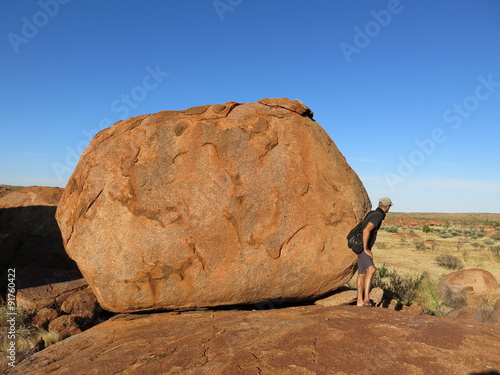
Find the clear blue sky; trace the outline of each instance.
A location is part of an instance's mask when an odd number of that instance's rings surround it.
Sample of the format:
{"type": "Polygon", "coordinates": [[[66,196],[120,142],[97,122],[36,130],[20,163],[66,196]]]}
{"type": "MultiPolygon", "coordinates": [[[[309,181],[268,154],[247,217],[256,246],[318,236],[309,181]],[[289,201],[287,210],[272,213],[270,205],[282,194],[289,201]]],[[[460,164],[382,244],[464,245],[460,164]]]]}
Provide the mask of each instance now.
{"type": "Polygon", "coordinates": [[[250,102],[267,97],[286,97],[300,100],[314,111],[316,120],[324,127],[363,182],[374,204],[382,196],[391,196],[395,211],[500,212],[500,2],[495,0],[358,0],[275,0],[195,0],[107,1],[51,0],[29,1],[7,0],[0,5],[0,121],[2,128],[0,140],[0,184],[65,186],[81,150],[97,131],[119,120],[142,114],[231,101],[250,102]]]}

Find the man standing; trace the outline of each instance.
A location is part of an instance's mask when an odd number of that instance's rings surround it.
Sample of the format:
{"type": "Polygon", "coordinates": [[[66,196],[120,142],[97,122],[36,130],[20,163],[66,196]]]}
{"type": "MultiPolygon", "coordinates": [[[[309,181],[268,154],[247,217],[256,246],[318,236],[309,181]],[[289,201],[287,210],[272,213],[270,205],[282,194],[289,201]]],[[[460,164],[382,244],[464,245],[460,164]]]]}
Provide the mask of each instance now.
{"type": "Polygon", "coordinates": [[[376,271],[376,269],[373,260],[372,248],[375,242],[378,231],[387,213],[392,205],[392,202],[389,198],[385,197],[379,200],[379,204],[377,209],[369,213],[365,219],[368,221],[365,225],[362,234],[364,251],[358,255],[357,299],[357,306],[361,306],[372,307],[369,295],[372,285],[373,277],[376,271]]]}

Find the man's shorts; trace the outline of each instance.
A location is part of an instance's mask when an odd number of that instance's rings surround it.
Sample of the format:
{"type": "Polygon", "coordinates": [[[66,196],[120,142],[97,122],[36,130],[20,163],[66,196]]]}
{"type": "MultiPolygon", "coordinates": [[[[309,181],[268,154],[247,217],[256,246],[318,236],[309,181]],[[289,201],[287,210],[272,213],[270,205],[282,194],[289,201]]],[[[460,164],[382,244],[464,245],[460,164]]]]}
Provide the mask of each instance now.
{"type": "Polygon", "coordinates": [[[371,266],[375,266],[373,260],[373,258],[369,256],[366,252],[363,251],[362,253],[358,255],[358,259],[357,263],[358,267],[358,274],[366,274],[367,269],[371,266]]]}

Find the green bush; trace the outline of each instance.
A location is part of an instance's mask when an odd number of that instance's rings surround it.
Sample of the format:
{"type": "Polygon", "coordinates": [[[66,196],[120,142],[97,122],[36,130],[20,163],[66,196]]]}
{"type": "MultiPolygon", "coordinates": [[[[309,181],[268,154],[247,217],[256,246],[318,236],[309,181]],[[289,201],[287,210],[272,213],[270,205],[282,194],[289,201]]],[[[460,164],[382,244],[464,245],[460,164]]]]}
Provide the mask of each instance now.
{"type": "Polygon", "coordinates": [[[493,245],[494,243],[494,241],[488,238],[486,239],[482,242],[486,245],[493,245]]]}
{"type": "Polygon", "coordinates": [[[492,246],[491,245],[490,250],[495,258],[498,260],[500,260],[500,246],[496,245],[498,246],[492,246]]]}
{"type": "Polygon", "coordinates": [[[500,241],[500,234],[493,234],[495,235],[491,235],[490,238],[495,241],[500,241]]]}
{"type": "Polygon", "coordinates": [[[415,274],[409,273],[402,275],[395,270],[389,270],[385,264],[378,268],[373,281],[374,285],[383,289],[385,296],[398,301],[404,305],[410,305],[417,302],[422,308],[425,314],[440,316],[444,315],[444,310],[445,302],[437,291],[437,282],[432,280],[427,273],[421,274],[415,274]]]}
{"type": "Polygon", "coordinates": [[[457,250],[460,251],[462,247],[466,244],[466,242],[462,240],[458,240],[455,245],[456,245],[457,250]]]}
{"type": "Polygon", "coordinates": [[[472,246],[474,250],[478,250],[484,248],[485,246],[485,245],[479,242],[472,242],[471,245],[472,246]]]}
{"type": "Polygon", "coordinates": [[[440,255],[439,255],[435,258],[436,264],[442,267],[453,270],[459,270],[463,269],[464,266],[462,261],[457,257],[453,255],[449,254],[442,254],[440,255]]]}
{"type": "Polygon", "coordinates": [[[394,270],[388,270],[384,263],[384,265],[378,268],[376,273],[374,276],[373,285],[383,289],[385,294],[390,298],[398,301],[404,305],[411,305],[416,299],[419,292],[419,288],[426,276],[422,274],[418,275],[409,273],[404,275],[400,275],[394,270]]]}
{"type": "Polygon", "coordinates": [[[445,232],[443,234],[442,232],[439,236],[442,238],[449,238],[453,236],[451,233],[445,232]]]}
{"type": "Polygon", "coordinates": [[[414,241],[414,244],[417,251],[425,251],[427,248],[424,241],[414,241]]]}
{"type": "Polygon", "coordinates": [[[386,227],[385,230],[389,233],[396,233],[398,232],[398,228],[397,226],[394,226],[390,227],[386,227]]]}
{"type": "Polygon", "coordinates": [[[443,299],[437,291],[437,281],[433,281],[427,274],[424,274],[424,277],[420,284],[416,295],[415,302],[419,304],[422,308],[425,314],[430,315],[441,316],[445,315],[444,308],[445,304],[443,299]]]}

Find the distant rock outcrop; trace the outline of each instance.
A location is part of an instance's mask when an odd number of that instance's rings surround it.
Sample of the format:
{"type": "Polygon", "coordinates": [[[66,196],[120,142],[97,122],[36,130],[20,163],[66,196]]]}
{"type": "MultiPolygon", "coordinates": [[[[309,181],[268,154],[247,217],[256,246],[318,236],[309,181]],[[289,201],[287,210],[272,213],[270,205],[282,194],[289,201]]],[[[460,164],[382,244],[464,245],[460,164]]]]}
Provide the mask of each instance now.
{"type": "Polygon", "coordinates": [[[1,185],[0,185],[0,198],[16,190],[23,188],[22,186],[1,185]]]}
{"type": "MultiPolygon", "coordinates": [[[[56,208],[64,189],[53,187],[31,186],[14,191],[0,198],[0,273],[5,274],[8,268],[15,268],[17,273],[23,273],[23,278],[17,277],[17,287],[29,287],[37,285],[43,285],[46,277],[50,278],[55,269],[62,270],[77,270],[77,266],[66,254],[62,241],[60,230],[55,219],[56,208]],[[53,270],[45,274],[39,270],[48,268],[53,270]],[[23,272],[25,268],[29,268],[29,272],[23,272]]],[[[2,290],[5,286],[6,277],[2,277],[0,282],[2,290]]],[[[52,278],[50,282],[57,281],[52,278]]]]}
{"type": "Polygon", "coordinates": [[[460,320],[403,314],[385,309],[365,309],[353,306],[335,307],[304,306],[260,311],[198,311],[179,313],[121,315],[35,354],[17,365],[9,375],[39,374],[66,375],[101,374],[183,374],[187,375],[218,374],[291,374],[433,374],[446,375],[469,374],[497,374],[500,369],[500,335],[496,326],[476,323],[468,324],[460,320]]]}
{"type": "Polygon", "coordinates": [[[277,298],[297,300],[321,295],[347,282],[354,272],[356,256],[346,247],[345,234],[370,207],[369,199],[361,182],[325,131],[312,118],[312,111],[299,101],[284,99],[265,99],[255,103],[230,103],[190,108],[183,111],[167,111],[122,121],[96,135],[84,152],[67,186],[57,211],[57,218],[68,254],[75,260],[104,308],[117,312],[124,312],[258,302],[277,298]]]}

